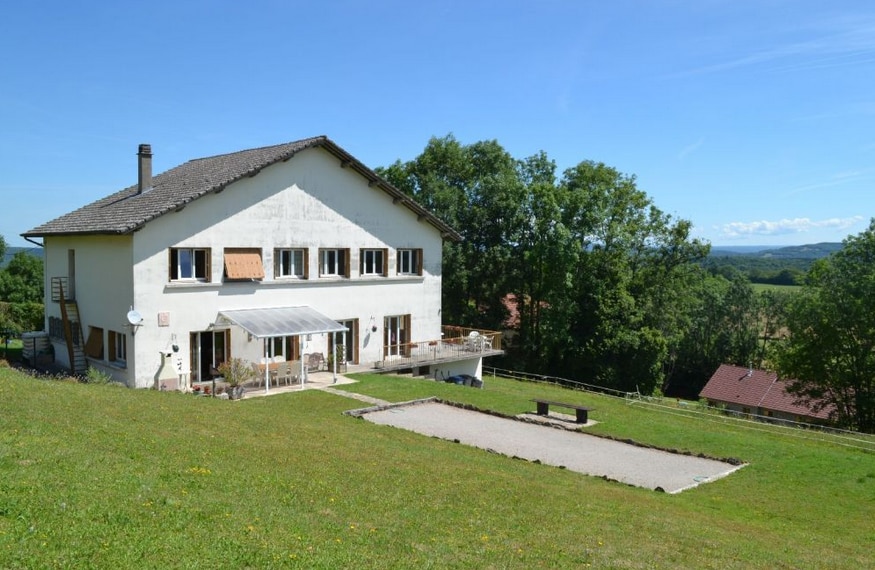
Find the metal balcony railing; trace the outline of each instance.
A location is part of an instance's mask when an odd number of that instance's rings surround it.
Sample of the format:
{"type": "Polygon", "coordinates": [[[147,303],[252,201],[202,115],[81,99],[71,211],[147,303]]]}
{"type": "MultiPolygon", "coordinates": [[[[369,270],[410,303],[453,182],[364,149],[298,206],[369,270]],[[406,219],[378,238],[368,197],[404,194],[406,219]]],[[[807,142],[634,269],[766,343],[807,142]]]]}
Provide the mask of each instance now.
{"type": "Polygon", "coordinates": [[[409,343],[388,345],[383,347],[383,359],[375,363],[375,368],[385,368],[400,369],[421,366],[441,362],[446,362],[502,354],[501,341],[501,332],[448,325],[443,325],[441,338],[409,343]]]}

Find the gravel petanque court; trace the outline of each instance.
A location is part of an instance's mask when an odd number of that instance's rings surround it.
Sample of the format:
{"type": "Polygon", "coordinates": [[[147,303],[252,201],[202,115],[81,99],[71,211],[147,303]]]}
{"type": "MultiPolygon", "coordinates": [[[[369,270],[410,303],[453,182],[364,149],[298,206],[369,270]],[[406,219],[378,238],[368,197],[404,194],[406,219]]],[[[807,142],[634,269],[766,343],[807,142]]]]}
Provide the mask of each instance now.
{"type": "Polygon", "coordinates": [[[490,415],[437,402],[425,402],[373,410],[361,410],[361,417],[373,423],[392,426],[496,452],[511,457],[518,457],[599,477],[603,476],[630,485],[676,493],[728,475],[743,466],[716,460],[686,455],[633,445],[574,431],[490,415]]]}

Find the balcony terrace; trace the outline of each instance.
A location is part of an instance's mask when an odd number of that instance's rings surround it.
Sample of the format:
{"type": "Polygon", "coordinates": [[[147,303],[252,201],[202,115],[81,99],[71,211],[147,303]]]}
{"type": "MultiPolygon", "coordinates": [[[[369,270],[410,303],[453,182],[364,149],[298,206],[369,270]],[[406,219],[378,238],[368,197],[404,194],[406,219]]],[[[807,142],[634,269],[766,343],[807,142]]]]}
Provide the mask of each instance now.
{"type": "Polygon", "coordinates": [[[443,325],[440,339],[427,340],[401,345],[383,346],[383,359],[372,363],[370,368],[382,371],[394,371],[412,369],[420,369],[424,367],[505,354],[501,347],[502,337],[501,332],[447,325],[443,325]]]}

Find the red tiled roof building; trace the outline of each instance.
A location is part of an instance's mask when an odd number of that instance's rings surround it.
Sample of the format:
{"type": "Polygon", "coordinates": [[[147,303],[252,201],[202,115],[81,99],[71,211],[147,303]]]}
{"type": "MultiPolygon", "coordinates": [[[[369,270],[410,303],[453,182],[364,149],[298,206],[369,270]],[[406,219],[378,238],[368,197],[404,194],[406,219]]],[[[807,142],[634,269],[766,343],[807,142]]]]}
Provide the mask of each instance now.
{"type": "Polygon", "coordinates": [[[830,406],[815,412],[810,406],[798,402],[797,397],[787,392],[788,381],[778,378],[778,373],[724,364],[719,367],[699,394],[701,398],[707,399],[710,405],[722,405],[728,409],[740,412],[801,422],[811,422],[822,423],[829,420],[830,406]]]}

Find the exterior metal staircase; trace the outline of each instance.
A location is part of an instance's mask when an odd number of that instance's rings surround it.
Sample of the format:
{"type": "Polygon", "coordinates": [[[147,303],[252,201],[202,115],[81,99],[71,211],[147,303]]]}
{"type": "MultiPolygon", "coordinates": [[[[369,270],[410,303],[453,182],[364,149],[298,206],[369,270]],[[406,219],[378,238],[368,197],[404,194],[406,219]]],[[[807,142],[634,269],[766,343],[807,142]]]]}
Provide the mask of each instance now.
{"type": "Polygon", "coordinates": [[[64,279],[53,279],[53,298],[59,302],[60,306],[65,341],[67,348],[71,374],[84,374],[87,370],[88,365],[84,349],[83,337],[78,305],[75,299],[66,299],[64,291],[64,279]]]}

